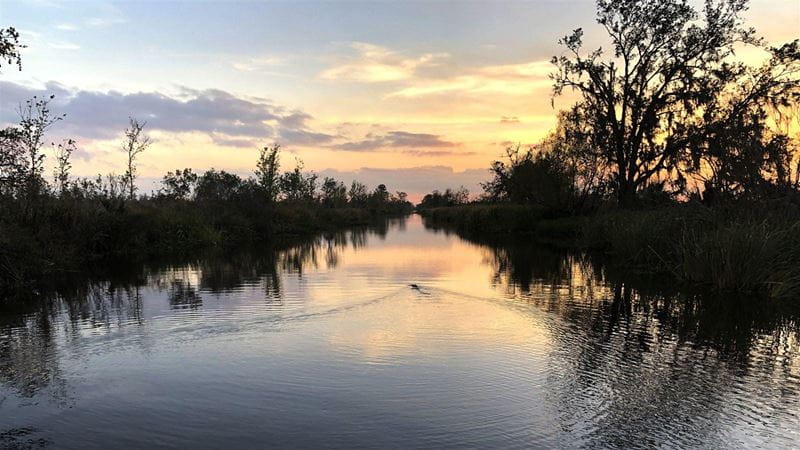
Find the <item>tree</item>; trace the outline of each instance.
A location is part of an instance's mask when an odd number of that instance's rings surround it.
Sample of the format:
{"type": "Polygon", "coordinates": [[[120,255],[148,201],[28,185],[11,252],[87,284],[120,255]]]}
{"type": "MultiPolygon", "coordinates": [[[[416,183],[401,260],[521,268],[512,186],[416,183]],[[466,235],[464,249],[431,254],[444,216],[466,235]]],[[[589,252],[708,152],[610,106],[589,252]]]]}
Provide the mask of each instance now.
{"type": "Polygon", "coordinates": [[[0,28],[0,67],[2,67],[2,63],[10,65],[16,65],[20,71],[22,67],[20,50],[27,46],[19,43],[19,32],[13,27],[6,28],[6,29],[0,28]]]}
{"type": "Polygon", "coordinates": [[[256,174],[258,185],[264,192],[269,202],[275,202],[279,189],[279,170],[280,166],[279,159],[279,152],[280,146],[276,144],[270,147],[264,147],[260,152],[257,164],[256,174]]]}
{"type": "Polygon", "coordinates": [[[242,187],[243,183],[242,179],[236,174],[232,174],[222,170],[218,171],[211,169],[198,178],[195,190],[195,197],[198,201],[215,202],[225,202],[233,200],[239,193],[242,187]]]}
{"type": "Polygon", "coordinates": [[[348,196],[350,203],[356,206],[364,206],[368,199],[369,195],[367,191],[367,187],[362,183],[355,180],[351,182],[351,186],[348,192],[348,196]]]}
{"type": "Polygon", "coordinates": [[[63,195],[69,185],[69,173],[72,167],[70,160],[71,155],[76,149],[76,141],[69,139],[61,143],[54,146],[54,150],[56,159],[56,166],[54,170],[54,181],[59,194],[63,195]]]}
{"type": "Polygon", "coordinates": [[[29,195],[40,188],[44,183],[42,176],[44,159],[44,155],[41,151],[44,141],[45,132],[53,125],[64,118],[66,114],[58,115],[53,115],[48,104],[55,97],[51,95],[43,100],[35,96],[18,107],[18,112],[20,119],[17,136],[24,152],[27,156],[25,166],[27,186],[29,195]]]}
{"type": "Polygon", "coordinates": [[[177,168],[174,172],[169,172],[163,177],[162,182],[163,188],[160,193],[164,197],[172,199],[184,200],[188,199],[192,192],[193,188],[197,183],[198,177],[189,167],[182,170],[177,168]]]}
{"type": "Polygon", "coordinates": [[[602,150],[613,171],[613,182],[620,204],[632,205],[637,191],[659,172],[673,170],[688,148],[692,130],[689,125],[710,99],[709,87],[718,81],[716,72],[738,43],[761,45],[751,29],[743,29],[740,15],[746,8],[747,0],[707,0],[701,17],[687,0],[598,0],[598,23],[604,27],[612,41],[613,57],[605,58],[601,48],[586,54],[582,53],[582,30],[578,29],[558,42],[566,47],[567,55],[552,58],[557,70],[553,75],[555,97],[568,88],[576,90],[581,96],[580,102],[591,127],[591,144],[602,150]]]}
{"type": "Polygon", "coordinates": [[[728,80],[731,87],[711,99],[705,109],[701,125],[693,127],[694,139],[691,143],[691,153],[686,162],[687,174],[702,181],[708,194],[720,198],[735,198],[745,196],[761,197],[797,187],[797,171],[792,175],[797,145],[788,135],[793,119],[797,119],[796,110],[800,104],[800,43],[796,41],[769,49],[771,56],[761,67],[755,68],[742,65],[726,65],[720,68],[718,78],[728,80]],[[770,126],[770,122],[786,126],[783,130],[770,126]]]}
{"type": "Polygon", "coordinates": [[[385,184],[379,184],[373,192],[372,197],[377,203],[386,203],[389,199],[389,193],[387,188],[385,184]]]}
{"type": "Polygon", "coordinates": [[[408,195],[406,192],[402,191],[396,191],[396,197],[398,202],[404,203],[408,202],[408,195]]]}
{"type": "Polygon", "coordinates": [[[454,190],[447,188],[443,193],[438,190],[435,190],[424,196],[421,202],[417,207],[421,209],[443,207],[447,207],[461,205],[468,203],[469,199],[469,192],[465,187],[461,186],[458,190],[454,190]]]}
{"type": "Polygon", "coordinates": [[[302,172],[303,166],[302,160],[297,159],[294,171],[286,172],[280,177],[279,184],[280,188],[285,200],[292,202],[308,202],[313,201],[315,196],[317,175],[313,173],[306,175],[302,172]]]}
{"type": "Polygon", "coordinates": [[[506,149],[507,161],[495,161],[490,169],[494,176],[492,180],[483,184],[484,189],[491,199],[498,200],[507,200],[512,202],[542,206],[552,210],[561,209],[567,209],[572,206],[574,195],[572,177],[560,156],[551,150],[530,148],[524,151],[517,146],[506,149]]]}
{"type": "Polygon", "coordinates": [[[322,193],[322,197],[321,199],[323,204],[329,207],[339,207],[344,206],[347,202],[347,189],[344,184],[330,177],[325,177],[321,187],[322,193]]]}
{"type": "Polygon", "coordinates": [[[19,185],[25,177],[26,171],[25,153],[22,144],[22,138],[21,131],[17,128],[13,127],[9,127],[4,129],[0,130],[0,193],[12,193],[19,185]]]}
{"type": "Polygon", "coordinates": [[[136,159],[138,155],[145,151],[152,143],[149,137],[142,135],[146,122],[139,122],[137,119],[129,118],[129,126],[125,131],[125,137],[122,148],[126,154],[127,160],[127,169],[124,175],[129,192],[129,200],[134,200],[136,188],[135,183],[137,175],[136,159]]]}
{"type": "MultiPolygon", "coordinates": [[[[22,133],[20,129],[11,127],[0,130],[0,193],[5,193],[16,188],[23,177],[25,172],[24,149],[22,145],[22,133]]],[[[26,47],[19,43],[19,33],[13,26],[6,29],[0,29],[0,66],[4,63],[17,65],[21,71],[21,56],[19,50],[26,47]]]]}

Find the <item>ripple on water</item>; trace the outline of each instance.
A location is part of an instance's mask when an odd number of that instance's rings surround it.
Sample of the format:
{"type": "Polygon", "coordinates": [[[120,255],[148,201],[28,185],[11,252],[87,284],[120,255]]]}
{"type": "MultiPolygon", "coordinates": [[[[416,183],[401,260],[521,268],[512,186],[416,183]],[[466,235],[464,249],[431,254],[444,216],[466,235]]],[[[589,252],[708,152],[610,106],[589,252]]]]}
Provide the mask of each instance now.
{"type": "Polygon", "coordinates": [[[798,444],[800,383],[796,325],[774,322],[736,324],[732,332],[720,320],[709,323],[693,309],[661,297],[650,299],[605,280],[574,255],[550,255],[536,247],[494,248],[427,231],[416,218],[377,237],[367,233],[338,240],[334,256],[325,240],[258,258],[253,257],[152,271],[143,285],[116,287],[104,283],[78,299],[54,301],[30,312],[0,314],[0,434],[0,447],[10,438],[33,442],[42,437],[58,447],[279,447],[529,448],[534,447],[792,447],[798,444]]]}

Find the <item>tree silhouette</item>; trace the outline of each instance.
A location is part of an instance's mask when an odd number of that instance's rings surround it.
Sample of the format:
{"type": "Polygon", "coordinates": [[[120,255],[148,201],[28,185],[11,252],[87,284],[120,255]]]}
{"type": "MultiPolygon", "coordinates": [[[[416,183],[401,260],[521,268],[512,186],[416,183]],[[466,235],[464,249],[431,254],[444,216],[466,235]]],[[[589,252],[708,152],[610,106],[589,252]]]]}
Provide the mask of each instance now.
{"type": "Polygon", "coordinates": [[[268,201],[273,202],[275,201],[279,191],[279,170],[280,166],[279,159],[279,152],[280,146],[276,144],[270,147],[264,147],[260,152],[255,173],[259,185],[267,197],[268,201]]]}
{"type": "Polygon", "coordinates": [[[762,45],[753,30],[743,28],[740,15],[746,9],[747,0],[707,0],[701,16],[686,0],[599,0],[597,21],[606,31],[612,42],[613,55],[607,57],[601,48],[585,54],[582,50],[583,31],[579,28],[559,41],[566,49],[566,54],[552,59],[558,70],[553,74],[555,97],[570,87],[581,95],[580,105],[591,128],[592,144],[603,152],[613,169],[613,182],[620,204],[631,205],[638,189],[647,184],[653,176],[662,172],[672,173],[689,148],[704,110],[728,81],[718,73],[725,59],[733,55],[735,44],[762,45]]]}
{"type": "Polygon", "coordinates": [[[22,67],[20,49],[26,48],[26,45],[19,43],[19,33],[13,26],[8,28],[0,28],[0,67],[2,67],[2,63],[10,65],[16,65],[20,71],[22,67]]]}
{"type": "Polygon", "coordinates": [[[123,151],[125,151],[127,159],[127,169],[124,175],[127,185],[130,200],[134,199],[136,190],[135,181],[137,174],[136,157],[146,150],[152,143],[149,137],[142,135],[143,130],[147,122],[139,122],[137,119],[129,118],[129,127],[125,131],[125,139],[123,143],[123,151]]]}

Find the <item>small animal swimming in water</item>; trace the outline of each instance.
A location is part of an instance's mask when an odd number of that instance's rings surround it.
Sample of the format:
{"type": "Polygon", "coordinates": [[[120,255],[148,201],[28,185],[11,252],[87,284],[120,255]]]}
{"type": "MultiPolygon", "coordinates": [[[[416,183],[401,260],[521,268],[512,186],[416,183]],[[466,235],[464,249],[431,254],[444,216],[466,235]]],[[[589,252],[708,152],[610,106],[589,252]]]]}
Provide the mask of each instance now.
{"type": "Polygon", "coordinates": [[[424,295],[429,295],[429,293],[422,290],[417,284],[412,283],[408,286],[412,289],[424,295]]]}

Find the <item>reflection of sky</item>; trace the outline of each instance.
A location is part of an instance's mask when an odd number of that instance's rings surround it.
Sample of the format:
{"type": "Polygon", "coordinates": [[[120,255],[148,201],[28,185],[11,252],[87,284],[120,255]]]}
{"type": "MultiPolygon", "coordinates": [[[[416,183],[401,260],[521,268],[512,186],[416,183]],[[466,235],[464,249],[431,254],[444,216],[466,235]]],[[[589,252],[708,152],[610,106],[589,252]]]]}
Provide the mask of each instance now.
{"type": "MultiPolygon", "coordinates": [[[[63,302],[25,316],[6,315],[0,331],[0,400],[0,431],[25,428],[59,446],[103,447],[110,442],[127,448],[159,443],[178,447],[263,446],[339,446],[518,447],[631,446],[645,438],[675,446],[742,446],[795,443],[800,377],[796,336],[782,329],[753,333],[751,353],[744,362],[726,358],[668,327],[669,316],[647,302],[620,303],[609,288],[569,257],[536,261],[424,229],[419,217],[414,216],[382,233],[368,232],[357,247],[337,236],[336,265],[326,262],[327,241],[285,249],[262,259],[238,258],[149,273],[147,286],[110,296],[105,285],[83,301],[63,302]],[[551,280],[534,279],[525,289],[497,269],[511,260],[551,280]],[[561,261],[567,266],[554,268],[567,278],[553,279],[552,261],[561,261]],[[410,289],[409,283],[418,283],[423,292],[410,289]]],[[[547,256],[534,246],[530,255],[547,256]]]]}

